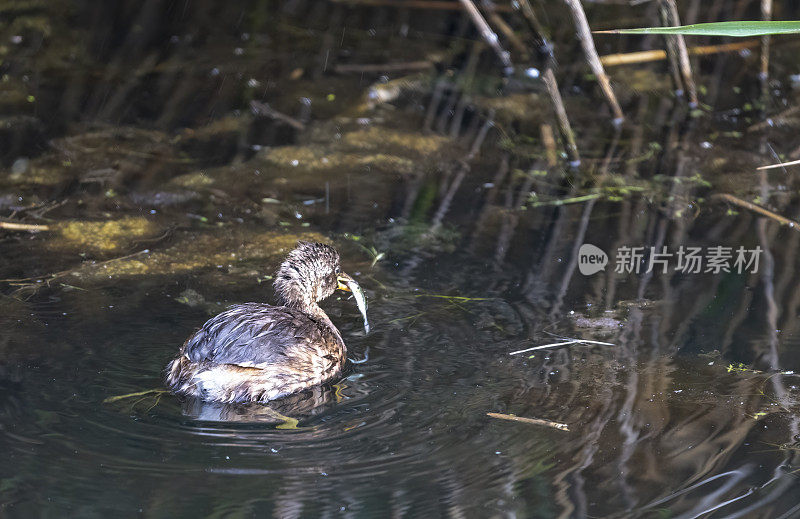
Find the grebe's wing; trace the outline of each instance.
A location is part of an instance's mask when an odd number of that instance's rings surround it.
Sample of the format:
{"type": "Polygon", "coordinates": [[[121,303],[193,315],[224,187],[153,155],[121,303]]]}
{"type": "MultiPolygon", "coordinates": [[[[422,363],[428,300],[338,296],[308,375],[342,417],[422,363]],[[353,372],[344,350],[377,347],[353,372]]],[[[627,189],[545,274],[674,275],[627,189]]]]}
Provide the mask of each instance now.
{"type": "Polygon", "coordinates": [[[302,312],[293,309],[253,303],[234,306],[206,322],[186,343],[184,353],[192,362],[208,362],[220,364],[233,364],[245,367],[263,367],[285,363],[290,357],[296,362],[314,355],[319,355],[319,347],[332,339],[324,335],[318,323],[302,312]]]}

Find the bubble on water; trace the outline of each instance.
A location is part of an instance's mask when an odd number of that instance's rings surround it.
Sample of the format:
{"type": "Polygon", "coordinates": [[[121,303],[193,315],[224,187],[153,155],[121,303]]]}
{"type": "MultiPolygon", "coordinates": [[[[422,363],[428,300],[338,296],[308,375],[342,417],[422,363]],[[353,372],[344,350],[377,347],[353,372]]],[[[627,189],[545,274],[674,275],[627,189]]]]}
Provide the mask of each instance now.
{"type": "Polygon", "coordinates": [[[527,77],[535,79],[540,77],[540,70],[536,68],[532,67],[531,68],[527,68],[524,73],[527,77]]]}

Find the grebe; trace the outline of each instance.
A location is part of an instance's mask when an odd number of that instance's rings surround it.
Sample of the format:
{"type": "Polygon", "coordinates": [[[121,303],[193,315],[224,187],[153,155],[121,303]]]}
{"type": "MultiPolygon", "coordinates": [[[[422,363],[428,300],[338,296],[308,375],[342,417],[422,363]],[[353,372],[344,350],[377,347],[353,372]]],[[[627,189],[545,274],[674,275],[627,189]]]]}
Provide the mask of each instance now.
{"type": "Polygon", "coordinates": [[[177,393],[220,402],[263,402],[278,398],[330,380],[341,373],[346,359],[346,347],[340,333],[317,303],[334,293],[337,288],[352,292],[364,319],[365,330],[369,332],[364,295],[358,284],[340,269],[339,255],[333,247],[320,243],[300,242],[280,266],[273,283],[280,306],[255,303],[236,305],[209,320],[181,346],[178,357],[168,365],[166,380],[168,386],[177,393]]]}

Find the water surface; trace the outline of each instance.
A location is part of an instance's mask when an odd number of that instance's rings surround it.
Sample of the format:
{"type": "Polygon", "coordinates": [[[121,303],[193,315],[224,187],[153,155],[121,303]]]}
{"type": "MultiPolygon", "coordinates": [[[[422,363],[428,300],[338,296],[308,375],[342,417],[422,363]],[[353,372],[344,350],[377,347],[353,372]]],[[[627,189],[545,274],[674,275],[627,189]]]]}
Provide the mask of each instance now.
{"type": "MultiPolygon", "coordinates": [[[[572,169],[559,139],[553,165],[540,125],[558,132],[544,87],[522,70],[539,62],[514,55],[519,73],[507,79],[460,12],[296,2],[219,5],[215,2],[122,4],[101,7],[55,3],[5,6],[3,81],[4,128],[0,205],[4,219],[50,227],[41,233],[2,231],[0,444],[8,460],[0,468],[0,510],[10,517],[337,517],[797,517],[798,352],[797,229],[730,202],[720,193],[757,204],[792,220],[800,218],[794,171],[756,172],[754,167],[793,153],[792,122],[759,123],[793,104],[791,46],[776,48],[771,102],[759,112],[755,56],[727,54],[697,63],[706,104],[696,111],[672,93],[664,64],[612,71],[628,120],[618,130],[584,70],[564,12],[548,9],[546,20],[561,53],[558,73],[583,161],[572,169]],[[225,406],[177,398],[163,391],[163,369],[193,330],[231,303],[274,300],[270,280],[282,258],[300,238],[331,242],[367,294],[372,332],[365,336],[355,302],[336,295],[323,305],[346,339],[351,360],[342,380],[263,406],[225,406]],[[729,268],[676,272],[680,247],[730,248],[729,268]],[[578,250],[589,242],[610,255],[604,272],[581,274],[578,250]],[[348,70],[346,66],[414,62],[431,61],[420,70],[348,70]],[[757,268],[737,269],[737,248],[762,251],[757,268]],[[616,272],[624,247],[643,247],[642,260],[616,272]],[[565,424],[568,429],[489,417],[488,412],[565,424]],[[253,113],[252,100],[266,103],[289,119],[253,113]],[[516,355],[509,352],[573,339],[590,340],[516,355]],[[671,253],[665,273],[651,252],[671,253]]],[[[658,45],[658,41],[603,40],[601,54],[658,45]]],[[[624,11],[601,5],[589,12],[592,25],[606,26],[624,11]]]]}

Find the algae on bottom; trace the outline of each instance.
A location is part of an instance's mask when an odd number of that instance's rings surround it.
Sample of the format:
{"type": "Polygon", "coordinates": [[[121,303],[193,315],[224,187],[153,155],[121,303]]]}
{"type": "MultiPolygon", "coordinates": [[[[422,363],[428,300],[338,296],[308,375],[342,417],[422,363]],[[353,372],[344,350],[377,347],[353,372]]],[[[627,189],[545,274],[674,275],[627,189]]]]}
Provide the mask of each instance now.
{"type": "Polygon", "coordinates": [[[208,232],[203,233],[189,232],[180,237],[175,244],[163,250],[144,253],[109,261],[99,265],[85,263],[71,274],[88,281],[118,277],[180,274],[202,269],[241,264],[248,261],[262,261],[271,264],[279,260],[301,240],[328,242],[326,238],[319,233],[307,232],[292,234],[270,231],[254,234],[241,229],[220,228],[215,234],[208,232]]]}
{"type": "Polygon", "coordinates": [[[59,249],[68,248],[77,248],[94,252],[111,252],[123,249],[131,244],[134,240],[155,235],[161,230],[155,223],[143,217],[124,217],[116,220],[100,221],[69,221],[58,225],[57,230],[61,239],[50,240],[49,246],[59,249]]]}

